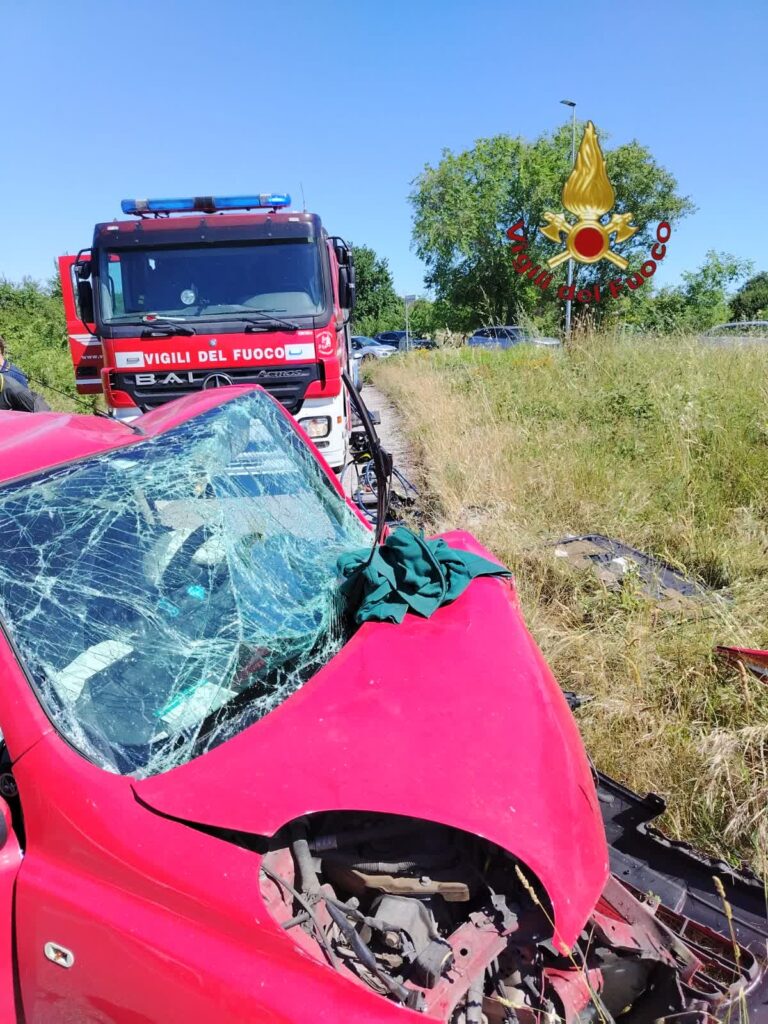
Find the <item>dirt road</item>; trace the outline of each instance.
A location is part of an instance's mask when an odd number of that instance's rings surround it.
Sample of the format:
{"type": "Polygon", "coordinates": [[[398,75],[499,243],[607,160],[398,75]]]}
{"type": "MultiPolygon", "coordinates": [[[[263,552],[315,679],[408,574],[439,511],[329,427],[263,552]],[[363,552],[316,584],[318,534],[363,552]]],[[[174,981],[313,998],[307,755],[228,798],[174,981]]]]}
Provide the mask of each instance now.
{"type": "Polygon", "coordinates": [[[410,447],[400,426],[396,409],[386,396],[372,384],[366,384],[363,389],[362,396],[368,408],[379,412],[382,422],[376,428],[384,448],[392,454],[395,466],[408,480],[413,480],[415,475],[415,468],[413,456],[410,447]]]}

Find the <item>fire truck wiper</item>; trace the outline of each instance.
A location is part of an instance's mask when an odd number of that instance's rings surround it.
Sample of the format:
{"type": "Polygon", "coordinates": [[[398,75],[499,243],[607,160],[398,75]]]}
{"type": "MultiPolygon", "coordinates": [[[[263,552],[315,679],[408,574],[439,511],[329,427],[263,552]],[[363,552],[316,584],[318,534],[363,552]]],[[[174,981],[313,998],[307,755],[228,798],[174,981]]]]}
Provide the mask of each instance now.
{"type": "Polygon", "coordinates": [[[232,316],[246,323],[261,328],[279,326],[286,330],[295,331],[299,329],[299,325],[291,321],[272,315],[274,311],[269,309],[261,310],[249,309],[243,313],[236,311],[228,311],[218,314],[209,314],[213,317],[226,316],[232,316]]]}
{"type": "Polygon", "coordinates": [[[196,329],[185,322],[177,321],[175,318],[152,314],[141,317],[141,322],[147,329],[153,333],[161,333],[165,335],[192,335],[196,334],[196,329]]]}
{"type": "Polygon", "coordinates": [[[292,332],[298,330],[298,325],[289,323],[281,319],[266,317],[265,319],[256,321],[245,318],[246,324],[245,333],[254,333],[263,331],[270,328],[279,327],[286,331],[292,332]]]}
{"type": "Polygon", "coordinates": [[[245,329],[245,333],[252,333],[261,332],[272,327],[279,327],[287,331],[294,331],[298,330],[298,326],[294,324],[290,324],[286,321],[279,319],[268,317],[262,320],[256,321],[245,318],[244,321],[247,325],[245,329]]]}
{"type": "Polygon", "coordinates": [[[190,336],[196,334],[195,329],[185,325],[158,324],[156,325],[145,325],[145,329],[140,336],[145,337],[170,336],[179,335],[190,336]]]}

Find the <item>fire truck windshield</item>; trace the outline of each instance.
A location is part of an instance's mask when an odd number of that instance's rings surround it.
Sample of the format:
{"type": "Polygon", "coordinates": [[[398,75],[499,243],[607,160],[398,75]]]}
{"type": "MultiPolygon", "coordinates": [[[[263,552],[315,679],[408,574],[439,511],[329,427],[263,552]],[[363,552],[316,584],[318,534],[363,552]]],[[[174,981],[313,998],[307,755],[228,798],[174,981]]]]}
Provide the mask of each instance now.
{"type": "Polygon", "coordinates": [[[320,315],[327,304],[318,247],[314,240],[302,238],[228,244],[101,250],[99,262],[99,310],[101,323],[113,325],[135,321],[149,314],[179,317],[185,320],[212,319],[219,315],[267,313],[291,317],[320,315]]]}

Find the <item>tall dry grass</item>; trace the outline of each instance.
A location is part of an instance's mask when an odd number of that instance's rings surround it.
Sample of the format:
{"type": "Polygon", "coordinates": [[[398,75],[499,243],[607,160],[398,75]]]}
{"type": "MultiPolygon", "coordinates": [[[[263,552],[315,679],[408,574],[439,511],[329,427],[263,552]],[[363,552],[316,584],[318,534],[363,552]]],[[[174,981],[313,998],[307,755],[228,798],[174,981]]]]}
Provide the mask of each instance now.
{"type": "Polygon", "coordinates": [[[768,349],[705,350],[692,339],[625,340],[593,335],[563,354],[521,348],[505,352],[441,351],[382,362],[375,369],[376,382],[395,400],[417,453],[429,497],[431,525],[468,527],[515,572],[528,623],[563,687],[594,696],[578,715],[587,745],[598,766],[640,790],[656,790],[670,801],[665,827],[722,855],[746,859],[768,875],[768,684],[716,661],[711,651],[718,642],[768,648],[768,349]],[[616,592],[606,590],[591,573],[575,571],[553,555],[552,542],[566,534],[605,533],[673,563],[721,594],[688,616],[662,611],[631,584],[616,592]]]}

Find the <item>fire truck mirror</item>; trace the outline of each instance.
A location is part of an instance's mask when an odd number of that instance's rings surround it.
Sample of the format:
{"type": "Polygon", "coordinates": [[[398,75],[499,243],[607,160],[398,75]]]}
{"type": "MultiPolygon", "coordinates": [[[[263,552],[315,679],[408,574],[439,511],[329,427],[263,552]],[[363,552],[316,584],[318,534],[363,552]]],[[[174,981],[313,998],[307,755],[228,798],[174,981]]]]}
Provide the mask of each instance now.
{"type": "Polygon", "coordinates": [[[85,248],[80,250],[77,255],[73,265],[75,276],[80,280],[88,279],[91,275],[92,267],[92,249],[85,248]]]}
{"type": "Polygon", "coordinates": [[[342,308],[350,311],[354,308],[356,300],[356,278],[354,266],[339,266],[339,301],[342,308]]]}
{"type": "Polygon", "coordinates": [[[338,237],[335,237],[331,239],[337,261],[340,266],[346,266],[352,264],[352,256],[351,249],[344,240],[338,237]]]}

